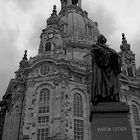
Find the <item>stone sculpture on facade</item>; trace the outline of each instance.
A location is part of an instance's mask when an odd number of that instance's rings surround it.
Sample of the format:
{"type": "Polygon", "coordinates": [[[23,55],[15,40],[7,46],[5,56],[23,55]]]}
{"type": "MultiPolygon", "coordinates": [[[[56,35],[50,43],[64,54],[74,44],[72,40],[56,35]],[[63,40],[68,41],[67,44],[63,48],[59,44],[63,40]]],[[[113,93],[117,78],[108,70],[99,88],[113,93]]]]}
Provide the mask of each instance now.
{"type": "Polygon", "coordinates": [[[94,105],[95,104],[98,102],[108,102],[119,101],[119,83],[118,74],[122,73],[121,72],[121,59],[117,53],[106,45],[107,40],[106,39],[103,35],[100,35],[98,39],[96,44],[93,45],[91,50],[92,60],[92,77],[91,96],[91,101],[94,105]]]}

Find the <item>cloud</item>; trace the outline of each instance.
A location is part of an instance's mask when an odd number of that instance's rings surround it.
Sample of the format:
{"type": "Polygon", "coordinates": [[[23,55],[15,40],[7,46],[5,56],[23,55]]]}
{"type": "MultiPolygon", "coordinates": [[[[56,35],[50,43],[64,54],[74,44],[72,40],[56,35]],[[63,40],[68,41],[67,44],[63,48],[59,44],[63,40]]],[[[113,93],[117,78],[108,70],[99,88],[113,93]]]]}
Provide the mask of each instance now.
{"type": "Polygon", "coordinates": [[[42,15],[37,15],[36,18],[37,19],[33,22],[31,32],[30,30],[30,34],[27,40],[27,48],[25,49],[29,50],[30,54],[32,55],[36,55],[39,47],[40,41],[40,35],[42,31],[42,29],[46,27],[46,17],[40,16],[42,15]]]}
{"type": "MultiPolygon", "coordinates": [[[[47,17],[49,17],[52,11],[53,5],[56,4],[59,12],[60,8],[60,1],[56,0],[51,1],[45,0],[6,0],[4,1],[0,1],[0,21],[1,19],[0,26],[0,37],[1,35],[0,42],[1,46],[0,57],[0,78],[4,80],[0,80],[0,97],[3,95],[6,89],[11,78],[14,77],[14,71],[18,70],[19,61],[22,59],[25,48],[28,50],[28,59],[30,56],[34,57],[37,53],[39,46],[41,30],[46,27],[46,23],[47,17]]],[[[130,7],[124,10],[128,5],[126,7],[127,0],[123,2],[114,1],[110,0],[106,1],[98,0],[93,1],[89,0],[85,0],[87,1],[82,1],[83,5],[82,6],[83,10],[87,10],[91,19],[98,22],[100,32],[106,36],[108,41],[112,48],[119,51],[119,49],[121,42],[121,33],[124,32],[132,37],[135,32],[137,27],[138,26],[134,26],[131,22],[139,20],[139,15],[131,21],[130,16],[132,20],[136,15],[135,10],[129,10],[136,6],[129,5],[130,7]],[[129,15],[127,19],[124,16],[127,16],[127,10],[130,12],[131,16],[129,15]],[[128,23],[126,28],[126,21],[128,23]],[[121,18],[118,19],[119,15],[121,18]],[[123,12],[123,16],[122,18],[122,14],[123,12]],[[129,28],[128,24],[129,22],[129,28]],[[120,8],[121,5],[121,10],[120,8]]],[[[140,31],[138,31],[135,37],[130,40],[128,37],[128,43],[130,43],[132,51],[136,54],[136,61],[137,65],[140,65],[140,55],[139,51],[140,41],[139,42],[140,31]]]]}
{"type": "Polygon", "coordinates": [[[105,7],[104,8],[102,4],[97,4],[96,6],[95,4],[95,9],[93,13],[93,10],[88,8],[88,11],[91,16],[90,17],[91,19],[98,22],[100,32],[106,36],[108,36],[108,37],[114,33],[117,29],[116,27],[116,23],[115,19],[116,20],[112,12],[111,12],[107,9],[105,7]]]}
{"type": "Polygon", "coordinates": [[[117,32],[117,30],[118,30],[116,25],[117,23],[116,18],[113,12],[108,10],[107,7],[106,7],[100,2],[94,1],[93,3],[92,1],[90,5],[86,3],[84,3],[83,8],[84,9],[86,9],[88,11],[89,15],[88,17],[95,22],[96,20],[98,24],[98,28],[101,34],[103,34],[107,39],[107,43],[113,48],[117,51],[119,51],[119,47],[121,43],[121,39],[120,41],[121,36],[121,32],[117,32]]]}
{"type": "MultiPolygon", "coordinates": [[[[45,4],[41,7],[42,6],[37,3],[40,1],[34,0],[35,1],[29,0],[16,0],[12,1],[10,0],[6,0],[6,2],[0,2],[0,17],[1,21],[0,26],[0,49],[1,47],[0,56],[0,66],[1,64],[0,71],[0,78],[4,80],[0,80],[0,98],[3,96],[9,83],[10,79],[14,77],[14,72],[18,69],[19,63],[21,61],[25,49],[29,50],[28,53],[28,59],[30,55],[31,56],[36,56],[39,45],[41,31],[43,27],[43,25],[45,29],[46,23],[45,8],[45,4]]],[[[49,14],[47,15],[51,14],[51,9],[49,14]]]]}
{"type": "MultiPolygon", "coordinates": [[[[137,67],[140,66],[140,39],[139,38],[140,34],[140,30],[139,29],[132,40],[130,40],[131,49],[135,54],[137,67]]],[[[129,44],[129,39],[128,42],[129,44]]]]}
{"type": "Polygon", "coordinates": [[[31,8],[34,6],[34,2],[37,0],[14,0],[14,1],[17,5],[19,8],[20,9],[24,11],[25,12],[33,9],[31,8]]]}
{"type": "Polygon", "coordinates": [[[4,95],[6,88],[7,87],[10,80],[10,78],[14,77],[14,72],[18,67],[19,66],[14,64],[18,64],[19,60],[18,61],[19,56],[19,52],[16,45],[17,37],[19,33],[18,30],[14,30],[10,29],[7,27],[3,27],[1,28],[0,29],[0,35],[1,33],[0,42],[1,46],[0,47],[1,51],[0,52],[0,66],[1,64],[0,71],[0,80],[1,78],[0,83],[1,89],[0,98],[4,95]]]}

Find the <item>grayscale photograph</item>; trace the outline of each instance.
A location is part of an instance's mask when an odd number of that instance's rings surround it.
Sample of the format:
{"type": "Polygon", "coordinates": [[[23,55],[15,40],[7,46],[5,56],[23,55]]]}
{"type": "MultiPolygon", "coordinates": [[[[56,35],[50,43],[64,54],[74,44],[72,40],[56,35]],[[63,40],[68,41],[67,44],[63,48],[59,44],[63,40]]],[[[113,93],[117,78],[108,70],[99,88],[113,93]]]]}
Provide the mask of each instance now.
{"type": "Polygon", "coordinates": [[[140,0],[0,0],[0,93],[0,140],[140,140],[140,0]]]}

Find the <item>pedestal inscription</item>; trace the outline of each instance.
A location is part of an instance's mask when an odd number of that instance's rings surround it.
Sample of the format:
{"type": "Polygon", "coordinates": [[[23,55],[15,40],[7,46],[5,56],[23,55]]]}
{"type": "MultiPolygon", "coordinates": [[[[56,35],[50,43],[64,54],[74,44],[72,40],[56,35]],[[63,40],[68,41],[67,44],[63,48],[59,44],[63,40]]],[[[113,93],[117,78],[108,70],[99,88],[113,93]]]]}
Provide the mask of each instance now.
{"type": "Polygon", "coordinates": [[[92,131],[92,140],[132,140],[132,133],[131,128],[129,122],[128,116],[129,108],[125,103],[120,103],[119,101],[118,103],[112,102],[114,103],[109,102],[111,103],[100,103],[97,105],[92,107],[91,111],[92,131]]]}

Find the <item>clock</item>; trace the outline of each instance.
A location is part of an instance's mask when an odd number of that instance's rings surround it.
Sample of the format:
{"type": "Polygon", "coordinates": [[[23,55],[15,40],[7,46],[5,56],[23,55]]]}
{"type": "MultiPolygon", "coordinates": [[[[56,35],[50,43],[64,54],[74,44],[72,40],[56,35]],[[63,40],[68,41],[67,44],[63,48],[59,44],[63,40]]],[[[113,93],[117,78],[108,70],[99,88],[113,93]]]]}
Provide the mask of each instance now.
{"type": "Polygon", "coordinates": [[[126,64],[130,64],[131,63],[130,59],[126,59],[125,62],[126,64]]]}
{"type": "Polygon", "coordinates": [[[49,33],[48,36],[49,39],[51,39],[55,36],[54,35],[53,33],[49,33]]]}

